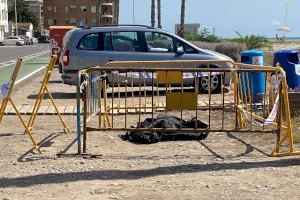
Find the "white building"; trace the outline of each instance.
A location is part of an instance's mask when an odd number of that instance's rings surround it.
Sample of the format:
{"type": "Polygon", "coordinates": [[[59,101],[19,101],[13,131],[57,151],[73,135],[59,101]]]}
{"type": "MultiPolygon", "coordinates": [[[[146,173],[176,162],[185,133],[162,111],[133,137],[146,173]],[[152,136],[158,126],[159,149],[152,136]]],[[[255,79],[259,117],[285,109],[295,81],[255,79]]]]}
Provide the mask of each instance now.
{"type": "Polygon", "coordinates": [[[0,0],[0,40],[3,40],[4,38],[4,34],[9,31],[8,28],[8,11],[7,0],[0,0]]]}

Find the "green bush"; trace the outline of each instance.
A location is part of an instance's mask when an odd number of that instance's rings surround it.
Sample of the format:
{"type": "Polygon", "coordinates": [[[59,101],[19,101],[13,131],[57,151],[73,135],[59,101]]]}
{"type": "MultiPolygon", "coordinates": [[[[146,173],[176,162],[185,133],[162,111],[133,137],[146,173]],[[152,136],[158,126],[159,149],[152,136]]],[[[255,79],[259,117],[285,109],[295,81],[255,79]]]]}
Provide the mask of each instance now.
{"type": "Polygon", "coordinates": [[[215,35],[210,33],[208,30],[209,29],[204,28],[199,34],[193,34],[187,35],[186,34],[185,39],[191,41],[195,41],[212,42],[221,42],[221,38],[219,38],[219,37],[215,35]]]}
{"type": "Polygon", "coordinates": [[[265,37],[257,35],[242,36],[239,32],[236,31],[236,32],[239,37],[239,38],[230,39],[231,43],[232,42],[244,43],[247,47],[247,49],[258,49],[264,47],[269,46],[269,42],[265,37]]]}

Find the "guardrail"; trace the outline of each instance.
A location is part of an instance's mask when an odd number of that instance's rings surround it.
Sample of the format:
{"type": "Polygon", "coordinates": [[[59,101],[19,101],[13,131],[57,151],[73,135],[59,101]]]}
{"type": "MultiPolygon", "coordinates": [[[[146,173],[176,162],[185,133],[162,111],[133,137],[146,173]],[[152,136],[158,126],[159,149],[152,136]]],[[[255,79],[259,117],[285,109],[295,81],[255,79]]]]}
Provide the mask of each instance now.
{"type": "Polygon", "coordinates": [[[282,68],[264,67],[231,62],[227,61],[203,60],[201,61],[161,61],[111,62],[102,67],[92,67],[78,73],[77,94],[77,129],[78,154],[87,153],[87,132],[94,131],[114,131],[183,132],[207,133],[218,132],[242,132],[249,133],[253,132],[274,133],[278,135],[274,150],[269,155],[274,156],[300,155],[300,152],[295,150],[292,133],[286,79],[282,68]],[[194,127],[185,127],[181,124],[176,127],[145,127],[141,126],[142,121],[147,118],[154,119],[158,114],[164,117],[175,116],[182,122],[192,115],[195,123],[194,127]],[[251,76],[259,73],[262,77],[263,93],[255,93],[256,84],[251,76]],[[233,88],[227,87],[228,76],[233,78],[233,88]],[[232,68],[211,68],[217,65],[231,65],[232,68]],[[199,120],[207,122],[207,128],[199,127],[199,120]],[[83,113],[81,117],[81,106],[83,106],[83,113]],[[205,85],[207,90],[202,90],[205,85]],[[286,141],[288,145],[283,145],[286,141]]]}

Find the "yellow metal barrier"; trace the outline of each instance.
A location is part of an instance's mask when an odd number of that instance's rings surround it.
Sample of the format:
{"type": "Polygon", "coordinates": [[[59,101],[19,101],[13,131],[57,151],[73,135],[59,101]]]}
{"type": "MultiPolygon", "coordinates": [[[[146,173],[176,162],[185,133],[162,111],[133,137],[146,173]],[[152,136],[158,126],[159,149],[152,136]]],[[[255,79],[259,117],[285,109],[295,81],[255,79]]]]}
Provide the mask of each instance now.
{"type": "Polygon", "coordinates": [[[64,121],[60,113],[53,97],[48,88],[49,81],[51,77],[56,61],[59,58],[56,56],[52,56],[49,64],[47,68],[46,73],[42,82],[42,84],[37,97],[31,116],[27,125],[26,132],[29,133],[32,131],[34,124],[35,121],[42,102],[44,98],[45,93],[47,93],[55,109],[55,111],[58,117],[64,128],[64,132],[66,132],[70,130],[64,121]]]}
{"type": "MultiPolygon", "coordinates": [[[[38,152],[38,153],[42,153],[41,152],[40,148],[34,139],[32,135],[28,129],[26,125],[24,120],[20,114],[11,96],[12,96],[13,89],[18,75],[20,69],[22,64],[22,59],[19,59],[16,64],[15,68],[10,81],[7,86],[7,94],[4,94],[4,99],[3,97],[2,102],[0,110],[0,125],[5,113],[5,111],[7,107],[8,103],[11,103],[16,113],[20,120],[20,121],[28,134],[29,137],[34,147],[38,152]]],[[[6,90],[5,88],[4,90],[6,90]]]]}
{"type": "Polygon", "coordinates": [[[77,95],[77,103],[78,152],[81,153],[81,137],[83,133],[83,152],[86,153],[86,132],[91,131],[174,131],[197,132],[201,131],[214,132],[247,132],[277,133],[277,142],[270,156],[277,156],[300,155],[300,151],[295,150],[293,139],[286,81],[284,71],[280,68],[255,66],[227,61],[206,60],[198,61],[139,61],[111,62],[102,67],[94,67],[81,71],[78,76],[77,95]],[[163,113],[167,117],[169,110],[176,110],[175,114],[182,120],[184,114],[198,118],[200,109],[206,109],[208,116],[208,129],[203,130],[196,127],[192,129],[176,128],[171,129],[143,128],[130,126],[129,115],[138,120],[137,124],[141,124],[141,118],[146,116],[145,113],[149,113],[153,119],[154,114],[163,113]],[[275,93],[268,95],[266,92],[260,101],[254,102],[253,85],[241,78],[249,73],[264,73],[265,79],[266,91],[272,90],[272,77],[278,79],[275,93]],[[219,75],[222,83],[219,100],[214,99],[210,89],[205,96],[200,94],[198,90],[200,77],[208,76],[210,88],[213,73],[219,75]],[[232,102],[227,102],[224,92],[225,88],[224,80],[229,73],[233,78],[233,89],[232,102]],[[193,89],[188,92],[185,91],[183,82],[186,74],[193,74],[191,84],[193,89]],[[209,64],[225,64],[232,64],[232,69],[209,68],[209,64]],[[80,91],[83,92],[83,121],[81,124],[80,111],[80,91]],[[227,122],[224,116],[230,109],[232,122],[227,122]],[[219,120],[212,116],[215,109],[220,109],[219,120]],[[244,93],[240,90],[243,85],[249,88],[244,93]],[[92,119],[98,115],[98,127],[94,127],[97,123],[92,119]],[[205,107],[198,102],[204,98],[206,103],[205,107]],[[203,64],[207,64],[207,68],[198,68],[203,64]],[[125,115],[124,120],[116,115],[125,115]],[[110,87],[107,87],[107,80],[110,87]],[[148,91],[150,95],[146,96],[148,91]]]}

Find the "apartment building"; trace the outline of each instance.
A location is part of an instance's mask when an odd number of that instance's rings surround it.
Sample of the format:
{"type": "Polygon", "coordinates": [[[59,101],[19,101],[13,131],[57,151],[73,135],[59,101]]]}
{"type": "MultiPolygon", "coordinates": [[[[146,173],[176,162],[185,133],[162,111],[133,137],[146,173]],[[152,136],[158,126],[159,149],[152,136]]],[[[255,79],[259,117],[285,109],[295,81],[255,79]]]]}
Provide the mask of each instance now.
{"type": "Polygon", "coordinates": [[[43,11],[43,0],[25,0],[29,7],[29,8],[35,15],[38,19],[39,20],[39,24],[37,28],[36,26],[35,28],[38,32],[43,33],[44,29],[43,11]]]}
{"type": "Polygon", "coordinates": [[[0,0],[0,40],[3,40],[5,36],[4,36],[8,31],[8,11],[7,0],[0,0]]]}
{"type": "Polygon", "coordinates": [[[118,24],[119,0],[63,0],[65,1],[57,0],[44,0],[43,4],[44,26],[46,30],[49,26],[58,25],[71,25],[79,27],[88,27],[100,25],[114,24],[118,24]]]}

